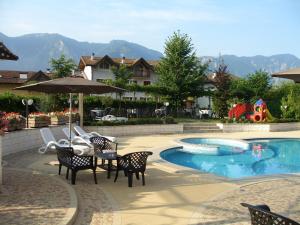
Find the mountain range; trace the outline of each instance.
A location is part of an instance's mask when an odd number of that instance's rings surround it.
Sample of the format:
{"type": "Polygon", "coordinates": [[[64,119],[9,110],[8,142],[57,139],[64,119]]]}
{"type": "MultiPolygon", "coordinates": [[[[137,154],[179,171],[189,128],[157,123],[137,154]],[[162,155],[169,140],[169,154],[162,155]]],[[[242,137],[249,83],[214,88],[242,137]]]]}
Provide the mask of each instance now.
{"type": "MultiPolygon", "coordinates": [[[[113,40],[108,43],[96,43],[82,42],[57,34],[40,33],[23,35],[16,37],[10,37],[0,32],[0,40],[15,54],[19,56],[19,61],[0,61],[0,69],[17,70],[45,70],[50,67],[49,62],[51,58],[57,58],[63,53],[68,57],[73,58],[77,64],[81,55],[90,55],[93,53],[98,56],[108,55],[112,57],[119,57],[124,56],[127,58],[138,58],[142,57],[148,60],[157,60],[163,56],[161,52],[150,49],[138,44],[122,40],[113,40]]],[[[300,59],[293,55],[289,54],[277,54],[279,55],[265,56],[261,56],[261,55],[249,57],[241,57],[233,55],[222,55],[222,58],[231,73],[242,77],[261,69],[271,73],[296,67],[300,67],[300,59]]],[[[220,57],[203,56],[201,58],[205,61],[210,61],[211,70],[215,70],[220,57]]]]}

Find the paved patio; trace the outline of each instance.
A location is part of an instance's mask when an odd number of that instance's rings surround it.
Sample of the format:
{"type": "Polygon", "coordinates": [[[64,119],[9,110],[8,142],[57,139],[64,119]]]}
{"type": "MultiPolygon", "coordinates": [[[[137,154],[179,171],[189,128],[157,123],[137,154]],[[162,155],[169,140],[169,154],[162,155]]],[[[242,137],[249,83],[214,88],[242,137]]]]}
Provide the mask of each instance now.
{"type": "Polygon", "coordinates": [[[119,153],[124,154],[132,151],[149,150],[155,153],[149,160],[146,177],[146,186],[142,186],[141,182],[134,179],[133,188],[127,188],[127,178],[121,173],[116,183],[111,179],[107,179],[105,171],[97,169],[98,185],[94,184],[92,174],[88,172],[79,171],[75,186],[69,185],[70,181],[64,180],[65,168],[61,176],[57,175],[58,168],[55,164],[56,154],[39,155],[36,149],[4,157],[5,164],[4,175],[5,184],[0,195],[0,224],[9,224],[8,221],[13,221],[13,224],[67,224],[68,222],[76,224],[126,224],[130,225],[155,224],[159,225],[174,224],[249,224],[249,212],[238,204],[242,201],[255,204],[267,203],[275,211],[300,221],[300,175],[275,176],[262,178],[232,181],[209,174],[198,172],[163,162],[158,157],[159,151],[175,144],[173,140],[184,137],[206,137],[235,138],[276,137],[300,137],[300,131],[291,132],[261,133],[256,132],[248,133],[190,134],[172,135],[157,135],[133,137],[125,137],[120,139],[119,153]],[[73,207],[77,204],[77,210],[73,207]]]}

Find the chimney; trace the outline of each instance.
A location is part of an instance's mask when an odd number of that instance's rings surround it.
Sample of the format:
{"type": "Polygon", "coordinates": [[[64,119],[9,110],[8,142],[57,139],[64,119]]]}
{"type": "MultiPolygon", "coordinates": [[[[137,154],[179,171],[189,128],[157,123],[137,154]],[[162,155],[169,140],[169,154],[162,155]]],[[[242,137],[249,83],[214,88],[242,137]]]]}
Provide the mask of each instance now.
{"type": "Polygon", "coordinates": [[[51,73],[50,72],[50,68],[47,68],[46,71],[47,74],[51,73]]]}
{"type": "Polygon", "coordinates": [[[91,60],[94,60],[95,53],[92,53],[91,58],[91,60]]]}
{"type": "Polygon", "coordinates": [[[122,56],[121,64],[124,64],[125,62],[125,56],[122,56]]]}

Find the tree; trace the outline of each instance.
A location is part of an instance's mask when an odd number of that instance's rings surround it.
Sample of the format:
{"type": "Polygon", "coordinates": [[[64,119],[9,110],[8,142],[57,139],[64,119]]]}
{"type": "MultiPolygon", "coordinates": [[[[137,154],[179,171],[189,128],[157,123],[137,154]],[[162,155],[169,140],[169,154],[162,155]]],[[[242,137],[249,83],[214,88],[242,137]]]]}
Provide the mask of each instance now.
{"type": "Polygon", "coordinates": [[[247,82],[248,87],[254,92],[253,100],[256,100],[260,98],[264,98],[268,92],[271,88],[271,78],[269,74],[268,73],[261,70],[259,70],[252,74],[249,74],[247,78],[248,82],[247,82]]]}
{"type": "Polygon", "coordinates": [[[191,38],[186,34],[182,34],[178,31],[173,33],[173,35],[166,40],[165,47],[164,56],[160,61],[156,69],[159,76],[158,82],[158,86],[165,91],[163,94],[175,104],[177,111],[178,107],[182,105],[184,100],[188,97],[197,97],[202,96],[203,92],[203,82],[205,77],[205,73],[207,69],[207,64],[203,65],[200,63],[199,59],[196,55],[194,48],[191,42],[191,38]]]}
{"type": "Polygon", "coordinates": [[[111,69],[113,73],[115,76],[114,84],[119,87],[124,88],[126,88],[128,84],[129,79],[133,76],[133,72],[128,69],[125,65],[122,64],[118,67],[113,66],[111,69]]]}
{"type": "Polygon", "coordinates": [[[53,78],[59,78],[69,76],[72,72],[72,71],[76,69],[77,66],[76,65],[73,59],[67,59],[65,55],[63,54],[57,59],[52,58],[50,61],[50,63],[52,70],[54,74],[53,78]]]}
{"type": "Polygon", "coordinates": [[[222,62],[218,67],[216,71],[215,72],[214,84],[216,88],[216,90],[214,94],[213,103],[214,109],[220,118],[223,118],[228,115],[229,101],[231,97],[231,93],[230,91],[232,79],[231,79],[230,75],[227,70],[227,66],[222,62]]]}

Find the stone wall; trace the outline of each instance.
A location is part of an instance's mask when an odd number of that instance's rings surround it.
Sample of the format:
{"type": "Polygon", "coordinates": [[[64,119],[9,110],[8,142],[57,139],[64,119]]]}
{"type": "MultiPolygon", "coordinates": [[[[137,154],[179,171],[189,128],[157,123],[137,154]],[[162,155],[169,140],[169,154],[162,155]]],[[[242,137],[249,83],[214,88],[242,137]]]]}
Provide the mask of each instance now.
{"type": "Polygon", "coordinates": [[[170,124],[162,125],[164,124],[158,125],[139,125],[109,126],[86,126],[85,128],[90,131],[94,131],[97,132],[102,135],[113,136],[126,136],[135,135],[156,134],[166,134],[183,133],[183,124],[170,124]]]}

